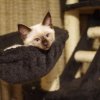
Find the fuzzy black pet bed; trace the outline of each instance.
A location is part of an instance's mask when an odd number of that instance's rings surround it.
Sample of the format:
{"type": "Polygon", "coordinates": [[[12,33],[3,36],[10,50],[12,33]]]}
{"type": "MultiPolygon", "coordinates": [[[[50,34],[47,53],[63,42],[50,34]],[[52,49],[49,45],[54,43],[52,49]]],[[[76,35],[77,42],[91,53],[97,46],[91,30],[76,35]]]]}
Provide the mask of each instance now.
{"type": "Polygon", "coordinates": [[[4,80],[10,83],[21,83],[29,81],[34,81],[38,80],[49,72],[53,67],[57,61],[61,54],[65,44],[66,39],[68,38],[68,34],[67,31],[64,30],[59,28],[55,27],[56,39],[52,46],[51,46],[50,50],[46,51],[41,50],[32,46],[24,47],[24,46],[11,49],[8,49],[10,50],[0,52],[0,79],[3,80],[4,80]]]}

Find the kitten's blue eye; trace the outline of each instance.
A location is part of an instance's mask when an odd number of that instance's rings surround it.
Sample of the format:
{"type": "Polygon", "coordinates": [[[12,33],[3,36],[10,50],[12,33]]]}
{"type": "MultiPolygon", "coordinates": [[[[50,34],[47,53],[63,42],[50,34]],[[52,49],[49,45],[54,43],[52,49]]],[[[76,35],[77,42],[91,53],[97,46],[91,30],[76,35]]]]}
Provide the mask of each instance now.
{"type": "Polygon", "coordinates": [[[48,34],[47,32],[46,37],[49,37],[49,33],[48,34]]]}
{"type": "Polygon", "coordinates": [[[38,42],[39,41],[41,40],[38,38],[33,39],[38,42]]]}

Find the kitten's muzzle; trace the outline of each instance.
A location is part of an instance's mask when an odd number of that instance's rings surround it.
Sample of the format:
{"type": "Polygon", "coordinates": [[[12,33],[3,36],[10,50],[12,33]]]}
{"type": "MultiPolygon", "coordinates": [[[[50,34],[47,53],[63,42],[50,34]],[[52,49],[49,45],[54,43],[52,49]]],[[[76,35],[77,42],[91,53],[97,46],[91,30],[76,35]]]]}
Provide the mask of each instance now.
{"type": "Polygon", "coordinates": [[[42,45],[46,48],[49,48],[49,43],[46,39],[42,41],[42,45]]]}

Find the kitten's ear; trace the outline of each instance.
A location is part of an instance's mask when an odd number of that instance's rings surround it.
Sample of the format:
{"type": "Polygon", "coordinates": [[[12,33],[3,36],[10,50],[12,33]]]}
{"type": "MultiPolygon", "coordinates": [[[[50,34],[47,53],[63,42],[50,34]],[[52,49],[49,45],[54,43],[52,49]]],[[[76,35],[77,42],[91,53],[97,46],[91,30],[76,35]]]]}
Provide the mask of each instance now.
{"type": "Polygon", "coordinates": [[[42,25],[52,26],[52,21],[50,12],[48,12],[44,18],[43,23],[42,21],[42,25]]]}
{"type": "Polygon", "coordinates": [[[20,32],[22,39],[25,39],[27,35],[31,30],[30,28],[22,24],[18,24],[18,31],[20,32]]]}

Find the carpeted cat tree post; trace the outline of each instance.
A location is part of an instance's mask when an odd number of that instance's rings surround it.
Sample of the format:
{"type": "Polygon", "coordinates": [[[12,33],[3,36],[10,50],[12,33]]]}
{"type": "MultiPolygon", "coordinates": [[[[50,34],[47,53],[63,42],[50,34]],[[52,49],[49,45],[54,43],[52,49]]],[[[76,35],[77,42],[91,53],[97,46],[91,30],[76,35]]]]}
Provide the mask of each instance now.
{"type": "MultiPolygon", "coordinates": [[[[69,38],[66,44],[65,50],[66,50],[65,54],[67,55],[64,57],[67,57],[66,60],[67,63],[70,58],[78,42],[80,38],[80,21],[79,14],[79,10],[72,10],[70,11],[66,11],[64,17],[64,23],[65,25],[64,26],[67,31],[68,29],[69,34],[69,38]]],[[[78,3],[79,0],[66,0],[66,4],[71,4],[78,3]]],[[[76,76],[76,77],[80,77],[80,71],[79,71],[76,76]]]]}
{"type": "Polygon", "coordinates": [[[23,100],[23,91],[22,84],[15,84],[13,85],[12,86],[12,99],[21,100],[23,100]]]}
{"type": "Polygon", "coordinates": [[[9,86],[5,81],[1,81],[1,85],[0,83],[1,87],[0,90],[1,88],[1,100],[10,100],[10,95],[9,86]]]}
{"type": "MultiPolygon", "coordinates": [[[[79,11],[77,10],[73,10],[69,11],[66,11],[64,17],[65,21],[64,19],[65,29],[67,29],[69,33],[69,38],[66,44],[66,55],[67,59],[66,57],[66,63],[68,61],[71,55],[79,40],[80,36],[80,24],[79,15],[79,11]]],[[[76,3],[79,1],[77,0],[67,0],[66,3],[67,4],[71,4],[76,3]]]]}

